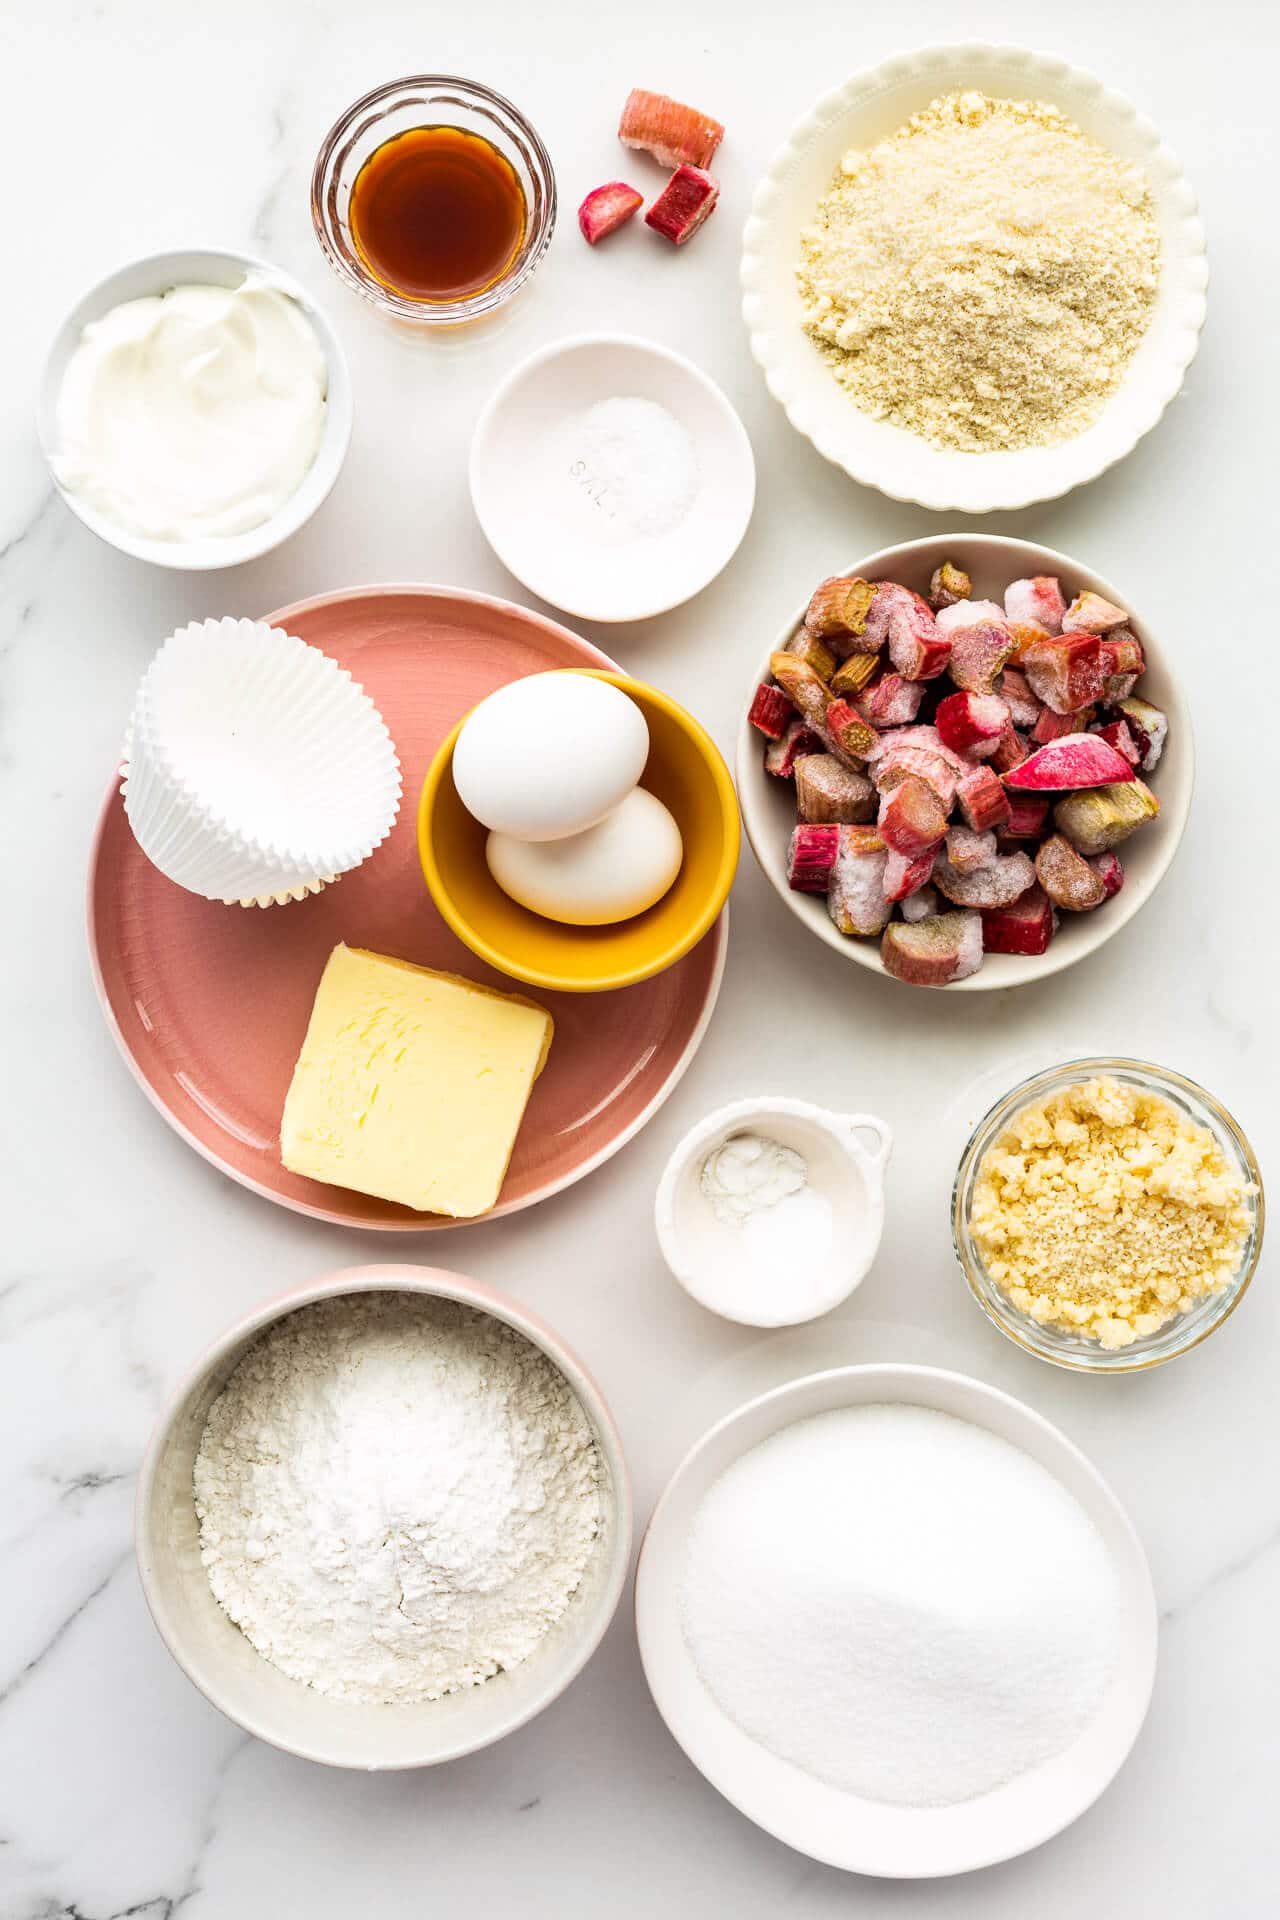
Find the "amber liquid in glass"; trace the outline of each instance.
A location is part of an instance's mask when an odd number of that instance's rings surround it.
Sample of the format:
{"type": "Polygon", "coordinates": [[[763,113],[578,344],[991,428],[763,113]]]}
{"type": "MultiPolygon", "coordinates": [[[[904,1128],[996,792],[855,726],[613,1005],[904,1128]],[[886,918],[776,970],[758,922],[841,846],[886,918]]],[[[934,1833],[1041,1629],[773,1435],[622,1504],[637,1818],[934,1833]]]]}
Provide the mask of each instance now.
{"type": "Polygon", "coordinates": [[[348,217],[355,247],[370,272],[387,287],[412,301],[443,302],[475,295],[502,279],[518,252],[526,232],[527,208],[523,188],[511,163],[484,137],[450,125],[415,127],[381,144],[362,165],[352,188],[348,217]]]}

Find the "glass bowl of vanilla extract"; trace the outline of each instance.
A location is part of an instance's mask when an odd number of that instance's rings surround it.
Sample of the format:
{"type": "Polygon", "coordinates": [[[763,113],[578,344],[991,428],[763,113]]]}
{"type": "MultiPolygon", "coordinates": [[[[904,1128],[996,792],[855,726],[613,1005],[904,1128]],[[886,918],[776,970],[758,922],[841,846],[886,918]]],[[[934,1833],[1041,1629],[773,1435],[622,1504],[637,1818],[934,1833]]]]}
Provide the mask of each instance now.
{"type": "Polygon", "coordinates": [[[456,325],[502,306],[529,279],[550,242],[556,215],[556,187],[550,158],[538,134],[510,101],[479,83],[451,76],[415,76],[386,84],[357,99],[332,128],[319,151],[312,178],[311,211],[320,246],[339,277],[378,308],[402,320],[429,325],[456,325]]]}

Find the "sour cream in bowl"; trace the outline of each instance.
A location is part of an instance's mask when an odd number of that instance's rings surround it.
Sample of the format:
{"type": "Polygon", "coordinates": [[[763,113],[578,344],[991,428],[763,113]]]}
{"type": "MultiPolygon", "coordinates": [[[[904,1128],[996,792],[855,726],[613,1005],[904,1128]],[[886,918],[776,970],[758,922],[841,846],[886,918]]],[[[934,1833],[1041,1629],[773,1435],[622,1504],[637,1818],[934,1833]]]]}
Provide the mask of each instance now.
{"type": "Polygon", "coordinates": [[[267,263],[233,252],[204,250],[160,254],[124,267],[84,296],[60,328],[46,364],[40,402],[40,438],[50,469],[67,505],[100,537],[132,556],[177,569],[204,570],[238,565],[272,549],[304,523],[327,496],[344,459],[351,426],[350,383],[338,338],[302,288],[267,263]]]}

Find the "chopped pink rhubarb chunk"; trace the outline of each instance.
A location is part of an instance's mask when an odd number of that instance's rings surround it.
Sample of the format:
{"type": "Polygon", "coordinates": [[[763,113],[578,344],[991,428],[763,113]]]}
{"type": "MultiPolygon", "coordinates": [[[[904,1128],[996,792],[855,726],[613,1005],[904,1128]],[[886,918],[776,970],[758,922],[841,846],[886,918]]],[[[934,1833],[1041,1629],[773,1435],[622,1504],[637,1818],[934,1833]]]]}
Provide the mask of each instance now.
{"type": "Polygon", "coordinates": [[[984,910],[1008,906],[1036,882],[1036,871],[1029,857],[1023,851],[1001,856],[974,871],[962,872],[952,866],[943,850],[934,858],[933,883],[946,898],[957,905],[984,910]]]}
{"type": "Polygon", "coordinates": [[[630,220],[643,204],[643,196],[625,182],[613,181],[595,188],[583,200],[578,211],[579,227],[588,244],[594,246],[630,220]]]}
{"type": "Polygon", "coordinates": [[[1134,780],[1134,770],[1124,756],[1097,735],[1076,732],[1040,748],[1004,777],[1008,788],[1036,791],[1080,790],[1122,783],[1134,780]]]}
{"type": "Polygon", "coordinates": [[[1086,633],[1065,634],[1039,639],[1021,654],[1019,664],[1036,696],[1056,713],[1072,713],[1101,699],[1105,686],[1098,636],[1086,633]]]}
{"type": "Polygon", "coordinates": [[[966,627],[985,624],[1007,625],[1004,610],[994,602],[988,600],[976,601],[965,599],[944,606],[936,616],[938,630],[946,636],[966,627]]]}
{"type": "Polygon", "coordinates": [[[964,978],[980,969],[983,956],[982,920],[978,914],[962,912],[934,915],[913,923],[896,922],[885,928],[880,957],[885,971],[903,982],[939,988],[964,978]]]}
{"type": "Polygon", "coordinates": [[[1005,840],[1037,840],[1042,836],[1051,800],[1048,795],[1028,794],[1010,795],[1010,813],[999,830],[1005,840]]]}
{"type": "Polygon", "coordinates": [[[973,758],[984,758],[993,753],[1010,719],[1009,710],[1002,698],[996,695],[958,692],[941,699],[935,717],[935,725],[943,743],[957,753],[966,753],[973,758]]]}
{"type": "Polygon", "coordinates": [[[1057,907],[1070,912],[1087,912],[1100,905],[1107,896],[1104,882],[1100,874],[1063,836],[1055,834],[1044,841],[1036,853],[1035,868],[1037,880],[1057,907]]]}
{"type": "Polygon", "coordinates": [[[869,759],[868,768],[879,793],[887,793],[908,777],[918,778],[932,789],[945,813],[949,813],[956,794],[957,776],[955,769],[940,753],[908,744],[894,747],[892,751],[869,759]]]}
{"type": "Polygon", "coordinates": [[[1062,623],[1062,632],[1088,632],[1100,635],[1125,624],[1129,618],[1127,612],[1087,589],[1078,595],[1065,612],[1062,623]]]}
{"type": "Polygon", "coordinates": [[[935,617],[921,596],[905,593],[893,604],[888,623],[888,651],[891,664],[903,678],[910,681],[926,681],[940,675],[946,668],[951,655],[951,641],[938,632],[935,617]]]}
{"type": "Polygon", "coordinates": [[[1125,757],[1134,768],[1141,767],[1142,753],[1126,720],[1119,719],[1108,723],[1097,725],[1091,729],[1097,737],[1106,741],[1125,757]]]}
{"type": "Polygon", "coordinates": [[[1140,751],[1139,770],[1144,773],[1152,771],[1160,760],[1168,733],[1168,718],[1160,709],[1141,699],[1127,697],[1116,701],[1114,711],[1116,717],[1124,719],[1140,751]]]}
{"type": "Polygon", "coordinates": [[[1046,952],[1056,928],[1052,903],[1041,887],[1034,885],[1009,906],[985,911],[982,915],[985,950],[989,953],[1036,956],[1046,952]]]}
{"type": "Polygon", "coordinates": [[[854,703],[859,714],[872,726],[878,730],[908,725],[915,720],[924,694],[924,683],[905,679],[900,673],[888,672],[881,675],[856,696],[854,703]]]}
{"type": "Polygon", "coordinates": [[[802,821],[813,823],[859,824],[874,820],[878,804],[876,792],[868,779],[843,765],[834,755],[816,752],[799,757],[795,764],[797,810],[802,821]]]}
{"type": "Polygon", "coordinates": [[[1005,731],[996,745],[995,751],[989,756],[989,764],[996,773],[1004,774],[1025,761],[1031,750],[1024,735],[1011,725],[1005,731]]]}
{"type": "Polygon", "coordinates": [[[947,811],[932,788],[919,778],[910,775],[881,797],[878,820],[880,835],[889,849],[911,858],[937,847],[946,833],[947,811]]]}
{"type": "Polygon", "coordinates": [[[779,738],[766,744],[764,760],[766,772],[777,778],[788,779],[793,777],[796,764],[801,756],[821,754],[824,750],[825,741],[797,714],[779,738]]]}
{"type": "Polygon", "coordinates": [[[885,899],[892,904],[903,902],[927,886],[932,872],[934,854],[932,847],[914,858],[890,848],[886,860],[883,879],[885,899]]]}
{"type": "Polygon", "coordinates": [[[971,830],[980,833],[999,826],[1008,818],[1011,808],[1010,799],[1001,781],[988,765],[980,765],[961,778],[956,789],[956,800],[964,820],[971,830]]]}
{"type": "Polygon", "coordinates": [[[839,827],[835,825],[802,824],[794,828],[789,846],[786,871],[788,883],[792,890],[823,894],[827,893],[839,846],[839,827]]]}
{"type": "Polygon", "coordinates": [[[1033,728],[1042,710],[1042,704],[1032,692],[1025,675],[1019,668],[1006,666],[1000,678],[997,691],[1008,707],[1010,719],[1014,727],[1029,730],[1033,728]]]}
{"type": "Polygon", "coordinates": [[[971,591],[971,580],[969,575],[949,561],[944,561],[931,576],[928,597],[931,607],[937,612],[962,600],[967,600],[971,591]]]}
{"type": "Polygon", "coordinates": [[[749,723],[769,739],[776,740],[783,735],[791,719],[793,710],[789,699],[779,686],[767,683],[757,686],[748,714],[749,723]]]}
{"type": "Polygon", "coordinates": [[[984,622],[963,627],[951,633],[952,649],[948,670],[955,685],[961,689],[980,694],[989,694],[995,688],[1014,645],[1012,633],[1003,623],[984,622]]]}
{"type": "Polygon", "coordinates": [[[1011,582],[1004,593],[1004,612],[1011,625],[1039,625],[1049,635],[1061,632],[1066,605],[1058,579],[1051,576],[1036,576],[1011,582]]]}
{"type": "Polygon", "coordinates": [[[719,186],[710,174],[694,166],[679,165],[666,187],[645,213],[645,224],[677,246],[685,244],[705,221],[714,209],[719,196],[719,186]]]}
{"type": "Polygon", "coordinates": [[[947,861],[960,873],[974,872],[994,862],[998,854],[997,837],[994,831],[978,833],[963,825],[954,825],[947,830],[945,845],[947,861]]]}
{"type": "Polygon", "coordinates": [[[1108,898],[1113,897],[1122,889],[1124,882],[1124,869],[1118,856],[1112,851],[1105,852],[1089,857],[1089,863],[1099,875],[1102,880],[1108,898]]]}
{"type": "Polygon", "coordinates": [[[1092,707],[1085,707],[1075,713],[1065,714],[1055,713],[1051,708],[1043,707],[1031,732],[1031,740],[1037,745],[1044,745],[1072,733],[1088,731],[1095,712],[1092,707]]]}
{"type": "Polygon", "coordinates": [[[907,895],[901,902],[900,911],[905,922],[913,923],[940,913],[940,902],[935,889],[930,886],[923,886],[917,891],[907,895]]]}
{"type": "Polygon", "coordinates": [[[861,936],[880,932],[893,910],[884,897],[884,876],[887,858],[884,842],[875,827],[859,825],[841,825],[836,830],[840,838],[828,893],[828,910],[833,923],[845,936],[861,936]]]}
{"type": "Polygon", "coordinates": [[[675,169],[682,164],[698,168],[708,168],[724,135],[724,126],[710,116],[661,94],[634,88],[624,104],[618,130],[618,138],[626,146],[647,151],[662,165],[675,169]]]}

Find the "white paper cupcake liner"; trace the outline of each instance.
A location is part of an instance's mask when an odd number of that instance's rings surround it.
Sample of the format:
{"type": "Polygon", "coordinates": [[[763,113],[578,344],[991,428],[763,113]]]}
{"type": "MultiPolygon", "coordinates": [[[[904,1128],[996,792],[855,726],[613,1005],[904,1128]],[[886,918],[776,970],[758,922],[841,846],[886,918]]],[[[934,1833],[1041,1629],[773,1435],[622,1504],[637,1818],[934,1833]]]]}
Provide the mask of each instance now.
{"type": "Polygon", "coordinates": [[[387,836],[398,812],[402,788],[398,758],[381,715],[351,675],[304,641],[261,623],[228,618],[195,623],[174,633],[157,652],[138,689],[123,753],[122,792],[131,827],[146,856],[173,882],[205,898],[265,906],[303,898],[362,863],[387,836]]]}

